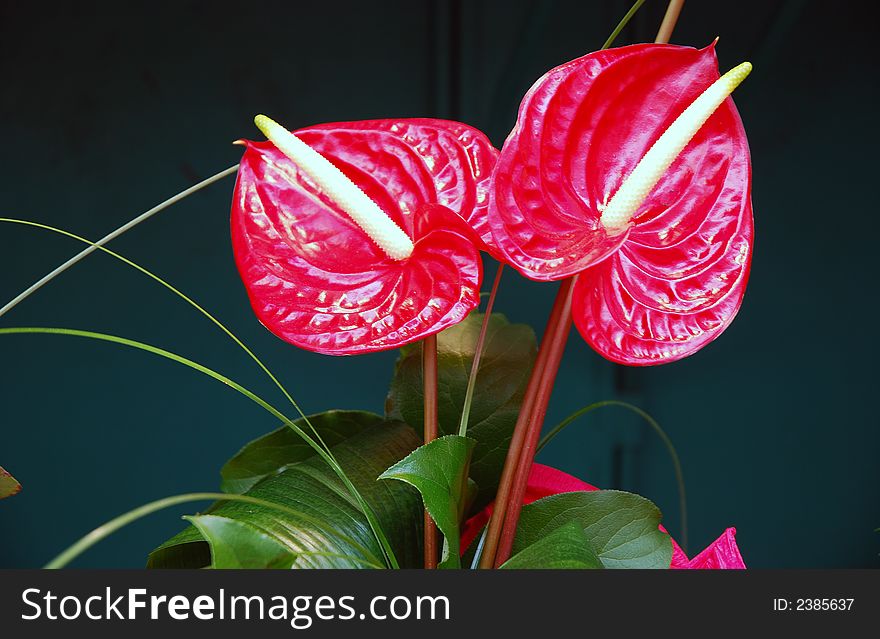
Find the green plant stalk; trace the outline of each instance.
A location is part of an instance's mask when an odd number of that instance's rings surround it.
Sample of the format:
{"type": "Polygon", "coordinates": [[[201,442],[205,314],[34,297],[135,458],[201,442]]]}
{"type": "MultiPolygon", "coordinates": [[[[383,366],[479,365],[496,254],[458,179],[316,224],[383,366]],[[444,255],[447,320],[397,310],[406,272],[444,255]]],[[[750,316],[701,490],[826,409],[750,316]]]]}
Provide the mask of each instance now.
{"type": "Polygon", "coordinates": [[[646,0],[637,0],[631,7],[612,32],[611,34],[602,46],[600,50],[608,49],[616,39],[645,1],[646,0]]]}
{"type": "Polygon", "coordinates": [[[361,508],[391,568],[400,568],[392,549],[373,512],[360,493],[352,483],[334,457],[284,414],[255,394],[229,378],[198,363],[166,350],[140,342],[116,336],[81,330],[61,328],[33,327],[0,328],[0,335],[25,334],[53,334],[88,338],[123,345],[152,353],[194,369],[234,389],[260,406],[291,429],[316,451],[319,456],[329,465],[361,508]]]}
{"type": "Polygon", "coordinates": [[[476,570],[480,568],[479,564],[482,556],[486,538],[487,536],[488,528],[484,527],[480,536],[476,550],[470,566],[470,570],[476,570]]]}
{"type": "Polygon", "coordinates": [[[296,401],[260,358],[248,347],[227,327],[203,307],[165,280],[142,266],[114,251],[66,230],[44,224],[22,219],[0,217],[0,223],[13,223],[45,230],[65,236],[95,247],[104,253],[118,260],[154,280],[195,309],[213,323],[250,357],[275,385],[305,421],[317,441],[331,454],[329,448],[296,401]]]}
{"type": "Polygon", "coordinates": [[[536,449],[536,455],[561,432],[580,417],[600,408],[611,406],[617,406],[628,409],[639,416],[656,432],[663,442],[672,460],[678,490],[680,511],[681,543],[682,547],[686,553],[688,548],[687,500],[684,480],[679,455],[671,440],[655,419],[642,409],[626,402],[615,400],[606,400],[591,404],[573,413],[550,430],[541,440],[536,449]]]}
{"type": "Polygon", "coordinates": [[[282,393],[305,421],[315,438],[332,457],[332,453],[301,408],[278,379],[256,355],[252,350],[248,347],[227,327],[203,307],[165,280],[147,269],[116,252],[71,232],[52,226],[31,221],[14,218],[0,218],[0,223],[12,223],[50,231],[76,240],[86,244],[111,256],[157,282],[194,308],[218,327],[236,344],[259,366],[282,393]]]}
{"type": "Polygon", "coordinates": [[[54,269],[16,296],[0,309],[0,318],[20,303],[66,270],[97,250],[102,246],[158,213],[192,194],[237,171],[239,165],[236,164],[175,195],[124,224],[54,269]]]}
{"type": "MultiPolygon", "coordinates": [[[[87,550],[120,529],[144,517],[161,510],[178,505],[198,501],[235,501],[248,503],[285,512],[301,518],[311,519],[308,515],[283,505],[250,496],[222,493],[203,492],[205,493],[191,493],[171,496],[148,503],[125,513],[109,521],[90,532],[46,564],[44,569],[59,569],[64,567],[87,550]]],[[[355,561],[372,568],[383,569],[381,565],[352,556],[306,551],[293,553],[299,555],[309,555],[330,556],[355,561]]],[[[375,559],[369,551],[350,539],[341,535],[336,531],[331,531],[341,539],[351,544],[371,558],[375,559]]]]}
{"type": "Polygon", "coordinates": [[[499,263],[488,300],[482,324],[475,347],[475,351],[466,389],[458,433],[462,437],[466,436],[477,376],[483,352],[488,328],[495,300],[504,268],[504,263],[499,263]]]}
{"type": "Polygon", "coordinates": [[[259,358],[227,327],[213,315],[191,298],[157,275],[129,259],[114,251],[66,230],[40,223],[21,219],[0,217],[0,223],[12,223],[50,231],[76,240],[92,246],[140,272],[158,283],[191,306],[213,323],[222,331],[252,359],[264,372],[300,414],[303,413],[293,398],[277,378],[259,358]]]}

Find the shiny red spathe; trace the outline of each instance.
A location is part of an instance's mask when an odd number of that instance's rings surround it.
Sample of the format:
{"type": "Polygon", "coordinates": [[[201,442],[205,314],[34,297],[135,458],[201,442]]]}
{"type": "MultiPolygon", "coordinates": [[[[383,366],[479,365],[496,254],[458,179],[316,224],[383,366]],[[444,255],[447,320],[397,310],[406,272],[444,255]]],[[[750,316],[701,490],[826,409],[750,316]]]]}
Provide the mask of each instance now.
{"type": "Polygon", "coordinates": [[[749,272],[753,240],[750,157],[743,126],[731,99],[727,99],[696,134],[637,211],[630,227],[622,233],[610,236],[600,222],[602,210],[644,154],[686,106],[719,77],[714,45],[701,50],[671,45],[636,45],[592,53],[551,70],[530,89],[521,105],[517,123],[501,150],[490,193],[489,222],[498,252],[527,278],[547,281],[579,275],[573,298],[573,319],[582,336],[605,358],[626,365],[648,365],[674,361],[697,351],[727,328],[741,305],[749,272]]]}
{"type": "Polygon", "coordinates": [[[333,123],[306,128],[293,132],[337,166],[375,202],[415,242],[412,256],[399,262],[390,258],[333,202],[324,196],[298,168],[270,142],[249,142],[240,166],[232,207],[232,237],[235,259],[257,317],[269,330],[286,341],[315,352],[338,355],[354,354],[394,348],[437,332],[463,319],[478,304],[481,267],[478,249],[491,237],[486,226],[486,192],[497,153],[482,133],[463,124],[443,120],[413,119],[333,123]]]}

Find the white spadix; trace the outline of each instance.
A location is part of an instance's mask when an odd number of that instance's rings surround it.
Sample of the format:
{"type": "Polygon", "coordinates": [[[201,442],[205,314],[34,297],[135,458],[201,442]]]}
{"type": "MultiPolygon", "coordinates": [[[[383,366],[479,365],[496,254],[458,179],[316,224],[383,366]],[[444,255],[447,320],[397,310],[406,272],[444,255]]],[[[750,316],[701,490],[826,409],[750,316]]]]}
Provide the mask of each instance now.
{"type": "Polygon", "coordinates": [[[401,260],[408,258],[412,253],[414,246],[411,240],[395,222],[371,199],[341,171],[324,157],[276,122],[264,115],[257,115],[253,121],[264,135],[321,189],[325,195],[340,207],[372,240],[380,248],[392,259],[401,260]]]}
{"type": "Polygon", "coordinates": [[[707,120],[752,70],[752,63],[744,62],[723,75],[694,100],[663,133],[642,158],[608,203],[601,215],[601,222],[609,234],[616,234],[625,230],[640,207],[662,176],[707,120]]]}

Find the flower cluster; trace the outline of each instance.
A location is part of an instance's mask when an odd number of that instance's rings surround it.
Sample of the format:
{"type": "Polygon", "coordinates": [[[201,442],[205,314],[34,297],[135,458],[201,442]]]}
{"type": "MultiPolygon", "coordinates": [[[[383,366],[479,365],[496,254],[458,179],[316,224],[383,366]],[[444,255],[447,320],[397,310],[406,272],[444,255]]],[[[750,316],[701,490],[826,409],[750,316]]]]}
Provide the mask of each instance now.
{"type": "Polygon", "coordinates": [[[235,257],[258,318],[276,335],[303,348],[327,354],[350,354],[398,347],[441,330],[460,320],[477,305],[481,274],[479,248],[508,263],[528,278],[544,281],[579,276],[573,292],[573,317],[582,336],[605,358],[628,365],[662,364],[690,355],[718,336],[730,324],[740,306],[748,278],[753,238],[750,159],[744,130],[729,94],[748,72],[747,62],[719,79],[714,45],[701,50],[671,45],[637,45],[592,53],[549,71],[525,95],[516,125],[498,153],[481,132],[461,123],[432,119],[386,120],[324,124],[295,131],[291,138],[330,162],[342,187],[348,182],[410,244],[394,255],[357,216],[319,171],[292,159],[277,131],[267,131],[273,142],[249,142],[239,172],[231,218],[235,257]]]}

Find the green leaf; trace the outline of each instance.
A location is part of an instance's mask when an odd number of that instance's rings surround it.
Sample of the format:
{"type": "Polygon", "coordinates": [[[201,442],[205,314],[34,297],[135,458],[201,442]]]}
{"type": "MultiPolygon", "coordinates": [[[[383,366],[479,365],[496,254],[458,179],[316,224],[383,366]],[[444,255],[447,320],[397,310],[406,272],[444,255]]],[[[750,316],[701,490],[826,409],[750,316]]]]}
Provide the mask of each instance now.
{"type": "Polygon", "coordinates": [[[19,482],[9,473],[2,467],[0,467],[0,499],[10,497],[18,493],[22,488],[19,482]]]}
{"type": "MultiPolygon", "coordinates": [[[[361,509],[337,476],[317,454],[299,461],[279,455],[274,459],[279,471],[266,477],[247,490],[244,494],[271,502],[284,509],[268,508],[240,502],[218,502],[207,510],[212,515],[236,521],[275,540],[295,556],[294,568],[356,568],[383,564],[382,551],[361,509]]],[[[361,428],[351,427],[351,431],[360,430],[331,447],[333,454],[374,512],[392,547],[401,567],[417,567],[422,565],[422,505],[418,493],[409,486],[396,482],[376,482],[378,475],[391,464],[408,454],[420,444],[419,439],[410,427],[400,422],[376,422],[376,415],[360,414],[360,419],[367,423],[361,428]]],[[[155,550],[149,557],[148,567],[202,568],[217,562],[203,533],[194,527],[190,527],[155,550]]],[[[241,556],[252,555],[251,549],[241,549],[241,556]]],[[[309,418],[322,421],[323,415],[309,418]]]]}
{"type": "Polygon", "coordinates": [[[212,559],[211,567],[219,569],[244,568],[290,568],[297,557],[291,550],[275,538],[245,523],[232,519],[210,515],[184,517],[195,526],[209,545],[212,559]]]}
{"type": "Polygon", "coordinates": [[[460,568],[459,548],[460,542],[459,525],[467,496],[467,486],[468,466],[475,442],[469,438],[449,434],[417,449],[381,474],[379,479],[396,479],[414,486],[421,493],[425,507],[445,538],[440,568],[460,568]]]}
{"type": "Polygon", "coordinates": [[[602,562],[590,546],[583,528],[577,521],[570,521],[524,549],[500,566],[503,569],[594,569],[603,567],[602,562]]]}
{"type": "Polygon", "coordinates": [[[536,543],[565,524],[574,521],[582,528],[590,545],[606,568],[669,568],[672,556],[672,544],[669,535],[658,530],[662,516],[660,511],[653,503],[641,496],[621,491],[602,490],[565,493],[544,498],[523,507],[513,548],[515,554],[536,543]]]}
{"type": "MultiPolygon", "coordinates": [[[[288,426],[282,427],[249,443],[224,465],[221,471],[222,482],[221,487],[224,492],[243,493],[265,477],[282,472],[286,467],[310,458],[315,454],[313,449],[288,426]]],[[[381,423],[384,419],[370,412],[333,410],[309,417],[309,421],[327,446],[332,447],[368,427],[381,423]]],[[[298,419],[293,422],[310,435],[314,435],[304,419],[298,419]]]]}
{"type": "MultiPolygon", "coordinates": [[[[481,509],[494,498],[507,450],[537,350],[534,332],[528,325],[512,324],[501,314],[493,314],[490,318],[483,355],[480,364],[469,420],[467,436],[477,441],[470,465],[470,476],[480,488],[471,512],[481,509]]],[[[472,312],[464,321],[438,334],[438,386],[439,430],[441,435],[457,434],[476,342],[484,315],[472,312]]],[[[420,431],[423,423],[423,393],[421,355],[418,345],[410,345],[402,348],[386,403],[386,413],[389,418],[402,420],[420,431]]]]}

